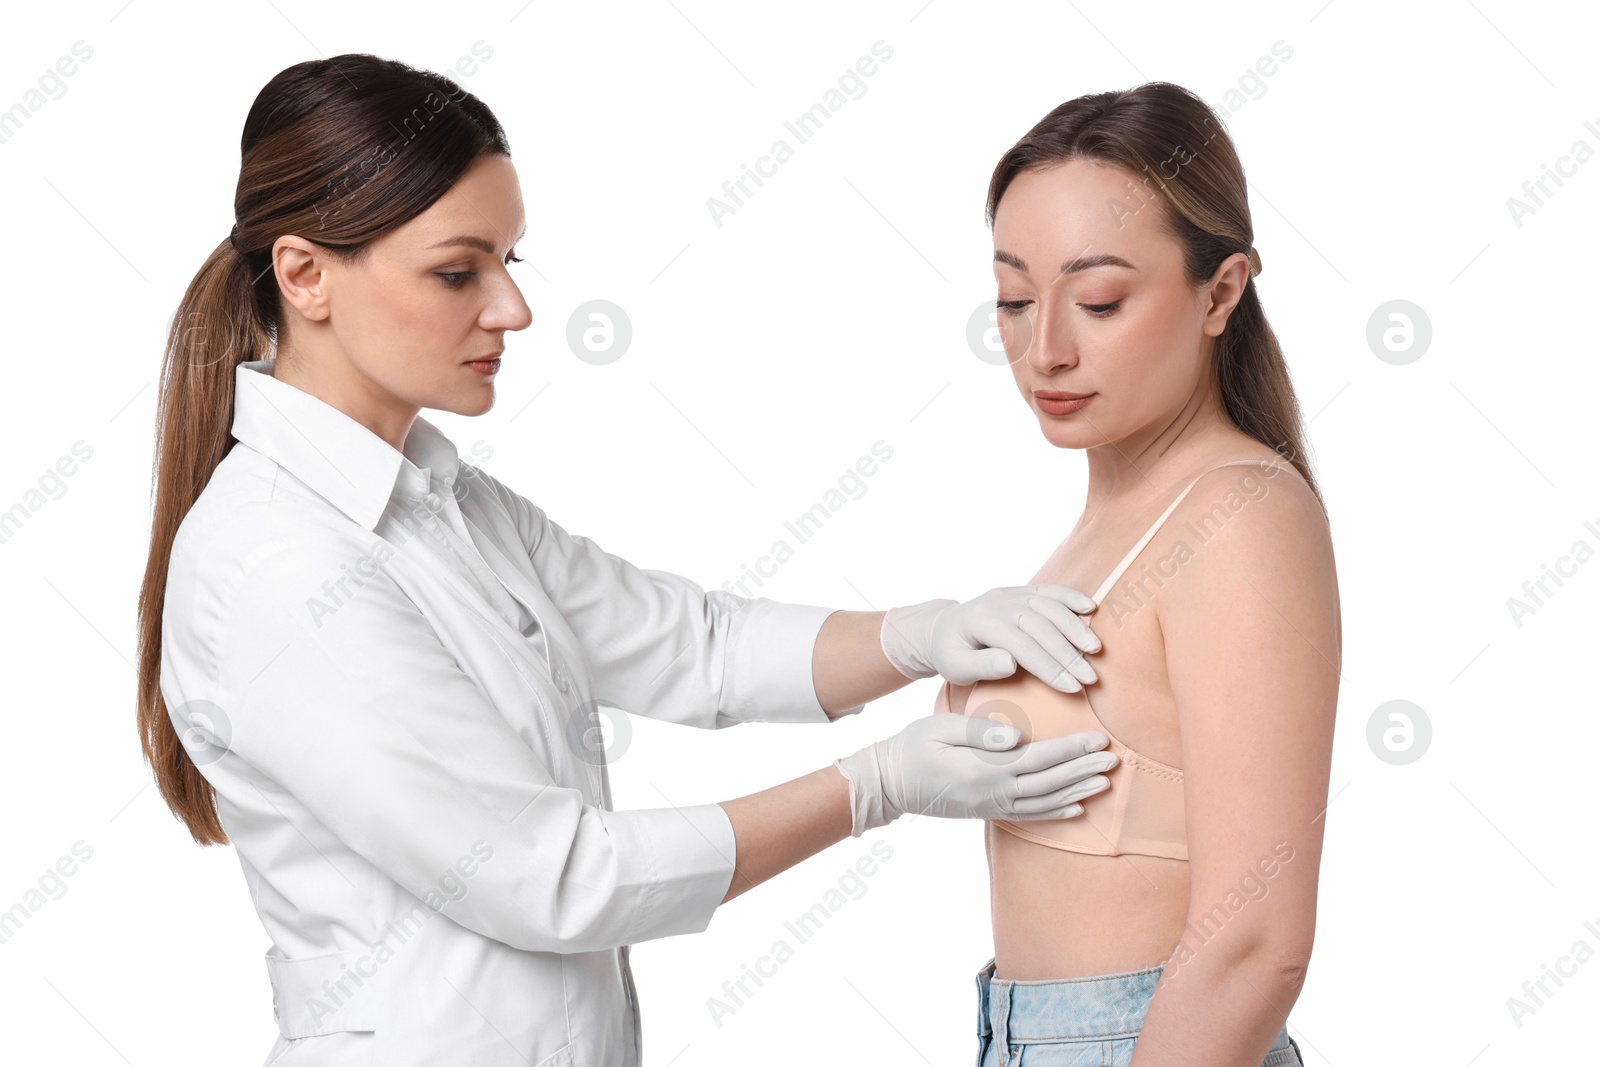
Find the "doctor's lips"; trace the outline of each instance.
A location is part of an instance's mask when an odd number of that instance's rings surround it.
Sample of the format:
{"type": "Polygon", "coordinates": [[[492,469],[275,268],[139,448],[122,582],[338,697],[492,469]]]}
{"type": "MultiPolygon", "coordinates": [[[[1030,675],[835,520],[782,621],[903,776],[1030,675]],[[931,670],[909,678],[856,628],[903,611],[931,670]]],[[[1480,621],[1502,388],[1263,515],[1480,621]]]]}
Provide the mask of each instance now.
{"type": "Polygon", "coordinates": [[[468,361],[465,365],[481,374],[492,375],[500,368],[500,358],[503,353],[504,349],[500,349],[493,353],[472,361],[468,361]]]}
{"type": "Polygon", "coordinates": [[[1033,394],[1040,409],[1050,415],[1066,415],[1080,410],[1096,394],[1082,394],[1064,391],[1044,390],[1034,390],[1033,394]]]}

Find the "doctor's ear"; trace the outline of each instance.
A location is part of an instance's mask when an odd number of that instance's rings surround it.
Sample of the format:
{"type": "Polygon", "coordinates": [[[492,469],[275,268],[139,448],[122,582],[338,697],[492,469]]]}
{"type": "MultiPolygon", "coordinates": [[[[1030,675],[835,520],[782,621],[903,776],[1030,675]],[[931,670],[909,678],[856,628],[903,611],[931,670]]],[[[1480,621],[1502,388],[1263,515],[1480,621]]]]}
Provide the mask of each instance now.
{"type": "Polygon", "coordinates": [[[297,235],[285,235],[278,238],[272,249],[274,274],[286,312],[290,306],[310,321],[323,321],[330,313],[328,288],[330,256],[328,251],[297,235]]]}
{"type": "Polygon", "coordinates": [[[1244,294],[1245,288],[1251,277],[1251,265],[1246,253],[1236,253],[1224,259],[1202,293],[1206,308],[1202,322],[1202,332],[1209,336],[1216,337],[1222,334],[1233,311],[1244,294]]]}

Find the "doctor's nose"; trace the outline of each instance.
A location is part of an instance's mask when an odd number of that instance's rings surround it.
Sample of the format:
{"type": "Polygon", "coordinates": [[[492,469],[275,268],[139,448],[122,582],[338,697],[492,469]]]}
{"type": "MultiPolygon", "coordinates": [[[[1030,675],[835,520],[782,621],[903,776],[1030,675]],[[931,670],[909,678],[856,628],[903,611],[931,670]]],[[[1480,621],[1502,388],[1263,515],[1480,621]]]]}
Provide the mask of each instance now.
{"type": "Polygon", "coordinates": [[[520,331],[528,328],[532,320],[531,309],[517,287],[507,279],[506,284],[485,307],[480,317],[480,325],[489,330],[520,331]]]}

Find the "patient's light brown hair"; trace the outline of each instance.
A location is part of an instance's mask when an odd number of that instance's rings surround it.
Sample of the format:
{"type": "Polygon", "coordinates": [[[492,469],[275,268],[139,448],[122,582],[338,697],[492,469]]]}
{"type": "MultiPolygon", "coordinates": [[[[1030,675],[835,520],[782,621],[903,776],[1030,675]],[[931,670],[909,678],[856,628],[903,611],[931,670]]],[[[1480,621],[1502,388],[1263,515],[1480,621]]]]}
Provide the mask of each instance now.
{"type": "Polygon", "coordinates": [[[1082,159],[1120,166],[1143,180],[1158,194],[1163,225],[1185,248],[1185,272],[1194,286],[1208,282],[1224,259],[1238,252],[1251,256],[1253,273],[1214,348],[1212,369],[1227,415],[1240,430],[1278,452],[1296,468],[1327,510],[1309,465],[1300,410],[1279,342],[1267,321],[1253,275],[1259,271],[1243,169],[1233,143],[1209,105],[1188,90],[1172,83],[1152,82],[1127,90],[1085,95],[1056,106],[1004,154],[994,170],[987,195],[986,220],[992,229],[998,204],[1011,182],[1024,171],[1082,159]]]}

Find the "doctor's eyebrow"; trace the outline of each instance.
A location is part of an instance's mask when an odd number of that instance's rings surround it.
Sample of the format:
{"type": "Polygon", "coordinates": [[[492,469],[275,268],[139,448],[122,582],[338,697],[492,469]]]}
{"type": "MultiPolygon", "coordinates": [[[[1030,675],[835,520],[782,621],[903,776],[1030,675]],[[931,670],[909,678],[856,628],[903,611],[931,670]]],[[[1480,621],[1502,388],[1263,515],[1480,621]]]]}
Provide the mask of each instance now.
{"type": "MultiPolygon", "coordinates": [[[[494,247],[489,241],[481,237],[472,235],[459,235],[427,246],[428,250],[451,246],[465,246],[480,250],[488,254],[494,254],[494,247]]],[[[522,231],[513,242],[513,246],[526,235],[527,229],[525,225],[522,231]]]]}
{"type": "MultiPolygon", "coordinates": [[[[1134,270],[1138,270],[1133,264],[1113,254],[1103,253],[1090,256],[1081,256],[1063,264],[1059,274],[1064,275],[1101,266],[1114,266],[1134,270]]],[[[1027,264],[1019,257],[1011,253],[996,249],[994,256],[994,260],[1024,272],[1028,270],[1027,264]]]]}

